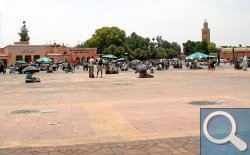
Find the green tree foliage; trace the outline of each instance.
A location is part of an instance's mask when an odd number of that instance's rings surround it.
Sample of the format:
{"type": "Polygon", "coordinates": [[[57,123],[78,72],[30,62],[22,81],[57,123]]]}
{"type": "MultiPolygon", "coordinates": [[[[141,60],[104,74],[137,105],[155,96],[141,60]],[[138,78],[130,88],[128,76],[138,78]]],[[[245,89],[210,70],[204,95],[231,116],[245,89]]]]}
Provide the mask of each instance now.
{"type": "Polygon", "coordinates": [[[180,55],[181,49],[180,45],[179,45],[175,42],[172,43],[165,40],[160,36],[157,36],[155,40],[153,37],[152,41],[148,38],[147,38],[140,36],[134,32],[130,35],[126,37],[125,31],[118,29],[120,28],[114,27],[103,27],[103,28],[96,30],[94,35],[83,44],[84,48],[85,47],[97,48],[99,53],[108,54],[112,54],[118,57],[122,57],[126,58],[130,60],[137,59],[141,60],[152,59],[159,58],[157,59],[166,58],[170,58],[177,57],[180,55]]]}
{"type": "Polygon", "coordinates": [[[114,55],[118,56],[116,57],[121,57],[125,55],[125,51],[124,47],[120,46],[119,47],[118,46],[114,55]]]}
{"type": "Polygon", "coordinates": [[[123,46],[124,42],[125,42],[126,36],[125,31],[122,30],[117,27],[104,27],[95,31],[95,34],[92,35],[92,38],[91,38],[85,42],[85,46],[88,47],[93,48],[97,48],[98,52],[101,53],[103,52],[105,48],[109,48],[111,45],[118,46],[123,46]]]}
{"type": "Polygon", "coordinates": [[[167,55],[166,51],[160,51],[156,53],[156,58],[160,59],[168,57],[167,56],[167,55]]]}
{"type": "Polygon", "coordinates": [[[113,45],[111,45],[107,48],[104,49],[103,54],[110,54],[114,55],[118,57],[123,57],[125,55],[125,51],[124,47],[120,46],[118,46],[118,47],[112,44],[113,45]]]}
{"type": "Polygon", "coordinates": [[[209,52],[212,53],[216,52],[216,44],[214,43],[209,43],[208,48],[209,52]]]}
{"type": "Polygon", "coordinates": [[[209,55],[210,53],[208,49],[208,45],[209,45],[207,41],[203,41],[202,44],[202,50],[200,50],[204,53],[209,55]]]}
{"type": "Polygon", "coordinates": [[[28,34],[29,31],[28,30],[25,24],[27,22],[23,21],[23,25],[20,30],[22,31],[19,33],[18,33],[20,37],[20,41],[23,42],[27,42],[31,39],[30,38],[28,34]]]}
{"type": "Polygon", "coordinates": [[[111,44],[109,47],[104,49],[103,54],[113,54],[113,56],[116,52],[117,48],[115,45],[111,44]]]}
{"type": "Polygon", "coordinates": [[[180,44],[179,46],[176,42],[170,43],[172,42],[168,42],[168,41],[163,39],[162,36],[157,36],[156,39],[157,43],[157,47],[167,49],[171,49],[172,51],[171,55],[168,55],[168,57],[177,57],[179,56],[181,52],[181,49],[180,44]]]}
{"type": "Polygon", "coordinates": [[[195,53],[195,50],[196,42],[194,42],[189,40],[185,43],[183,43],[183,50],[185,55],[189,55],[195,53]]]}
{"type": "Polygon", "coordinates": [[[199,42],[196,42],[194,50],[196,52],[200,52],[204,53],[202,49],[202,42],[198,41],[199,42]]]}
{"type": "Polygon", "coordinates": [[[148,38],[144,38],[138,35],[134,32],[129,36],[128,36],[125,43],[128,47],[130,49],[133,51],[138,48],[142,50],[147,50],[149,49],[150,39],[148,38]]]}
{"type": "Polygon", "coordinates": [[[186,43],[183,43],[183,47],[184,53],[185,55],[189,55],[194,53],[197,52],[201,52],[207,54],[211,54],[209,53],[215,51],[216,47],[217,46],[213,43],[209,43],[206,41],[199,42],[201,41],[196,42],[188,40],[186,43]]]}

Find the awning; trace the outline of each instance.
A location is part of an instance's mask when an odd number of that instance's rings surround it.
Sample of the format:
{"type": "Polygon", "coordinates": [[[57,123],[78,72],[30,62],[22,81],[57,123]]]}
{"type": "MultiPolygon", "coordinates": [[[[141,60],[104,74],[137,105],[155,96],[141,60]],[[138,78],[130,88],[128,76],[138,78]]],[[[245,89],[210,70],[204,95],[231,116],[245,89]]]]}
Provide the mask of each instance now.
{"type": "Polygon", "coordinates": [[[8,55],[0,54],[0,57],[8,57],[8,55]]]}

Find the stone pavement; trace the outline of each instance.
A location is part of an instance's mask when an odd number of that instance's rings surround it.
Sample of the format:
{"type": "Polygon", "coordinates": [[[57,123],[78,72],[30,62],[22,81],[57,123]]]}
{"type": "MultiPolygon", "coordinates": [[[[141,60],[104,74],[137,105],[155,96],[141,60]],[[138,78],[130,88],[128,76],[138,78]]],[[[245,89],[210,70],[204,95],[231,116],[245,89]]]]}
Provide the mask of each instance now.
{"type": "Polygon", "coordinates": [[[199,144],[199,138],[195,137],[183,137],[181,138],[174,138],[164,139],[148,140],[142,141],[124,142],[110,143],[90,144],[86,144],[70,146],[39,147],[15,148],[11,148],[1,149],[0,152],[1,155],[26,155],[30,154],[35,155],[60,155],[58,154],[67,155],[200,155],[199,144]]]}
{"type": "MultiPolygon", "coordinates": [[[[9,153],[16,150],[25,154],[22,150],[26,150],[30,153],[31,149],[40,150],[49,149],[43,154],[54,153],[62,154],[58,150],[65,150],[69,152],[75,148],[81,147],[86,148],[96,147],[97,149],[90,153],[95,153],[96,150],[111,150],[113,154],[119,154],[112,150],[112,147],[99,147],[105,144],[112,144],[117,145],[121,143],[137,146],[138,141],[144,143],[153,143],[166,140],[172,148],[166,148],[165,153],[171,153],[190,154],[199,152],[199,145],[198,141],[200,124],[200,108],[250,108],[249,102],[250,98],[249,94],[250,72],[246,72],[220,68],[216,71],[198,70],[176,70],[160,71],[155,73],[155,78],[149,79],[139,79],[137,74],[133,72],[125,72],[115,75],[104,75],[104,78],[89,79],[87,73],[79,70],[75,73],[65,73],[61,71],[50,74],[40,72],[36,76],[42,79],[42,83],[28,84],[24,83],[24,79],[25,75],[12,74],[0,75],[0,147],[1,151],[9,153]],[[186,143],[191,145],[189,150],[185,145],[180,146],[176,146],[168,141],[181,139],[186,143]],[[215,104],[210,105],[197,105],[189,104],[194,101],[208,101],[215,104]]],[[[148,147],[157,148],[155,144],[142,149],[141,151],[148,151],[148,147]]],[[[125,154],[129,154],[124,147],[119,147],[125,154]]]]}

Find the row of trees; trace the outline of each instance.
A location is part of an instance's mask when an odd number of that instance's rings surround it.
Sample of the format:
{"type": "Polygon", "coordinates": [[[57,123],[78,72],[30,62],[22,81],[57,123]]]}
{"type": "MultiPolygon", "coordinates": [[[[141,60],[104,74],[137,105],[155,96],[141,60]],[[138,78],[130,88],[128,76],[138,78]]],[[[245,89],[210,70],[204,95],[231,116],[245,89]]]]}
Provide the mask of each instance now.
{"type": "MultiPolygon", "coordinates": [[[[148,59],[163,58],[170,58],[179,57],[181,53],[181,49],[180,45],[175,42],[170,42],[163,39],[160,35],[152,39],[138,35],[134,31],[131,35],[127,36],[124,30],[122,30],[117,27],[102,27],[104,28],[97,29],[90,39],[89,39],[84,43],[77,47],[82,47],[97,48],[99,54],[112,54],[118,57],[125,57],[130,60],[135,59],[144,60],[148,59]]],[[[220,49],[215,47],[217,46],[213,43],[209,43],[205,41],[200,42],[200,41],[195,42],[189,40],[185,43],[183,43],[183,50],[185,55],[189,55],[198,51],[207,54],[220,52],[220,49]]]]}
{"type": "Polygon", "coordinates": [[[220,52],[220,49],[216,47],[216,44],[211,42],[211,43],[206,42],[208,41],[201,41],[203,42],[198,41],[196,42],[188,40],[186,43],[183,43],[183,50],[185,55],[189,55],[196,52],[201,52],[209,55],[211,53],[216,53],[220,52]]]}
{"type": "Polygon", "coordinates": [[[145,37],[140,36],[134,32],[131,35],[127,36],[126,35],[125,31],[122,30],[117,27],[104,27],[102,28],[95,31],[95,32],[90,39],[89,39],[83,44],[77,46],[80,47],[88,47],[93,48],[97,47],[98,51],[98,53],[105,54],[111,54],[115,55],[119,57],[126,57],[131,60],[134,59],[144,60],[148,59],[163,58],[168,58],[179,57],[179,56],[181,52],[181,47],[176,42],[172,42],[172,43],[165,40],[160,36],[156,36],[158,37],[152,39],[145,37]]]}

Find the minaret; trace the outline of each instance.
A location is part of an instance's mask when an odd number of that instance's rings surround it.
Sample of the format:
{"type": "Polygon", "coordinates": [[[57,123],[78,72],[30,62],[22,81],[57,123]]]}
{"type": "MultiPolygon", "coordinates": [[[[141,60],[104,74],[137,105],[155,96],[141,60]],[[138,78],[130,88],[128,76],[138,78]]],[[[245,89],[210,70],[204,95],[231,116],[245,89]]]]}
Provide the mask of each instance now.
{"type": "Polygon", "coordinates": [[[209,44],[210,40],[210,29],[209,29],[207,20],[206,19],[203,25],[202,34],[202,41],[207,41],[209,44]]]}

